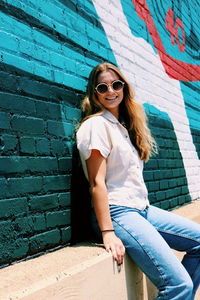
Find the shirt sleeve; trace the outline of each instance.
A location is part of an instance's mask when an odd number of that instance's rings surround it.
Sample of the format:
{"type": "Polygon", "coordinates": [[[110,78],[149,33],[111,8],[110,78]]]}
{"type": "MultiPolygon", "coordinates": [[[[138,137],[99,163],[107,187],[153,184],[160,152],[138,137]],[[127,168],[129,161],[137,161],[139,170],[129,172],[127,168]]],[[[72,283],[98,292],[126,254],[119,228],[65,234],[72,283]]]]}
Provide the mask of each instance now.
{"type": "Polygon", "coordinates": [[[108,129],[105,122],[102,117],[91,117],[91,118],[87,120],[82,124],[77,132],[77,146],[81,156],[85,161],[89,158],[91,154],[91,150],[95,149],[100,151],[101,155],[106,158],[107,158],[111,150],[111,143],[108,129]]]}

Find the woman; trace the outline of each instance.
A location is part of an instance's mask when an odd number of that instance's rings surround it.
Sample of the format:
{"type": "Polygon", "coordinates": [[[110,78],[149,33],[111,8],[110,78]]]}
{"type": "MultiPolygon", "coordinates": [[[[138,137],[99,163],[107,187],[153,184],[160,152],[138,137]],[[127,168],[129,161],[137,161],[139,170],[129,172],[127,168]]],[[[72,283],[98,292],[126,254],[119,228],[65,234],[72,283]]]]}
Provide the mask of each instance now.
{"type": "Polygon", "coordinates": [[[147,190],[143,178],[143,162],[147,161],[152,153],[156,151],[155,143],[147,126],[146,117],[141,105],[136,103],[129,84],[118,68],[109,63],[101,63],[93,69],[89,77],[87,93],[82,105],[85,116],[77,132],[77,144],[85,174],[90,184],[90,188],[94,210],[103,241],[106,250],[111,252],[118,264],[122,264],[124,255],[126,250],[129,255],[156,286],[158,290],[158,299],[189,300],[193,299],[200,281],[200,226],[196,223],[150,205],[148,199],[147,190]],[[187,251],[181,264],[169,247],[181,251],[187,251]]]}

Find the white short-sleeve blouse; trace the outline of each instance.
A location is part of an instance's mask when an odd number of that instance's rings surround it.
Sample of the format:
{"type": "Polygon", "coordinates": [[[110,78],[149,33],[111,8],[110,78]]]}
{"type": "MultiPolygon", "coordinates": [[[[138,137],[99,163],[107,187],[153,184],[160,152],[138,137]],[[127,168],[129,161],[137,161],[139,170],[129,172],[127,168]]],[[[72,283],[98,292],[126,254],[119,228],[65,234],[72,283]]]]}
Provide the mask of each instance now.
{"type": "Polygon", "coordinates": [[[131,142],[127,129],[108,111],[105,111],[103,115],[92,117],[83,122],[77,132],[77,144],[84,172],[87,179],[88,179],[88,175],[86,165],[86,161],[90,156],[92,148],[100,151],[101,155],[106,158],[107,163],[106,176],[105,180],[108,194],[109,205],[111,204],[136,208],[141,210],[145,208],[149,205],[147,189],[143,177],[143,162],[140,158],[136,149],[131,142]]]}

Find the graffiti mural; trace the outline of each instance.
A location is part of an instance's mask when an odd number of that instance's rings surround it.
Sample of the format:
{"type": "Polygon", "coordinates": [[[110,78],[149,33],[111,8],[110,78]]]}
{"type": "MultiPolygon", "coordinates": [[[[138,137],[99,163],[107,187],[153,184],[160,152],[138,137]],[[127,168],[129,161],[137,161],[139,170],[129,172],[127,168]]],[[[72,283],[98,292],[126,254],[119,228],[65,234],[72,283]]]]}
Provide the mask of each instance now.
{"type": "Polygon", "coordinates": [[[200,81],[200,73],[199,58],[194,56],[191,51],[199,51],[200,42],[194,30],[195,26],[191,14],[195,15],[195,7],[198,7],[197,3],[193,3],[189,5],[188,1],[167,1],[164,5],[163,1],[150,1],[146,0],[142,1],[132,0],[135,10],[140,18],[145,22],[149,33],[158,52],[161,61],[167,74],[172,78],[182,81],[200,81]],[[195,42],[190,43],[189,41],[195,37],[195,42]],[[191,22],[188,29],[188,20],[191,22]],[[166,39],[166,34],[170,38],[166,39]],[[194,60],[194,65],[190,62],[194,60]]]}
{"type": "MultiPolygon", "coordinates": [[[[198,45],[198,24],[193,23],[187,25],[187,20],[192,11],[196,15],[195,9],[195,4],[199,7],[198,3],[192,3],[189,8],[183,1],[172,1],[163,2],[163,1],[140,0],[136,1],[117,1],[111,3],[105,0],[103,6],[94,0],[95,7],[101,19],[101,21],[118,64],[135,88],[137,99],[142,103],[152,105],[161,112],[166,112],[173,125],[176,138],[181,154],[190,193],[193,199],[199,198],[200,193],[197,187],[200,183],[199,175],[200,173],[200,165],[197,148],[197,135],[194,140],[191,124],[195,125],[194,119],[190,120],[190,116],[198,113],[194,111],[186,105],[188,96],[188,93],[183,93],[182,83],[186,89],[185,81],[191,84],[193,88],[188,88],[190,97],[195,89],[195,85],[199,87],[198,45]],[[106,6],[112,13],[112,18],[118,20],[118,30],[116,36],[116,28],[108,23],[105,12],[106,6]],[[192,37],[196,40],[191,44],[192,37]],[[190,150],[190,161],[188,156],[190,150]]],[[[194,128],[195,134],[199,129],[199,122],[194,128]]],[[[196,23],[200,19],[196,16],[196,23]]]]}

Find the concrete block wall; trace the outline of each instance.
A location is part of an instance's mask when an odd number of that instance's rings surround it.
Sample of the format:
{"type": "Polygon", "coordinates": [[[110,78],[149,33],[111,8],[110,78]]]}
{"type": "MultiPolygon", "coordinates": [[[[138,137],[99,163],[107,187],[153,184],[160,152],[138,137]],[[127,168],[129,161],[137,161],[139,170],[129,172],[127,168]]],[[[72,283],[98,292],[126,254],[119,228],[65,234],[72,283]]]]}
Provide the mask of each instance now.
{"type": "Polygon", "coordinates": [[[178,0],[171,0],[164,4],[150,0],[143,1],[119,0],[82,0],[78,1],[72,0],[33,0],[1,0],[0,5],[0,189],[0,265],[4,266],[14,261],[41,254],[47,250],[70,244],[71,238],[71,191],[72,157],[74,138],[74,129],[80,117],[80,101],[84,95],[87,78],[92,67],[101,62],[106,60],[117,64],[128,78],[135,90],[137,100],[144,105],[149,119],[149,123],[159,147],[159,154],[151,159],[145,166],[144,174],[151,203],[168,210],[200,198],[200,142],[199,61],[199,0],[186,5],[180,5],[178,0]]]}

